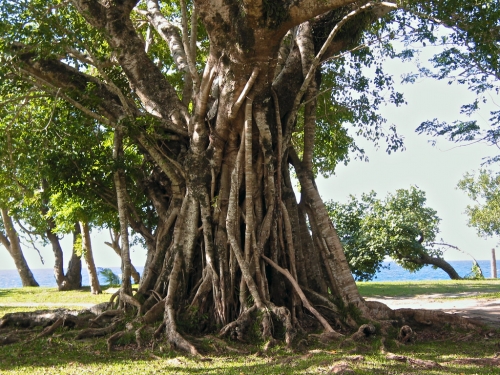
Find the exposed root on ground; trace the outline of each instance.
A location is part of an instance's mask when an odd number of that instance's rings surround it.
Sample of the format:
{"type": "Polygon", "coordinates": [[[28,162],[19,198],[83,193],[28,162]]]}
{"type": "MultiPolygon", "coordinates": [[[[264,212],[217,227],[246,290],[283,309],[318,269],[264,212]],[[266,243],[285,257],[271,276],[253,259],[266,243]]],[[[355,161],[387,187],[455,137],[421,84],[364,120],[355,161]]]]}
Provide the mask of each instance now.
{"type": "Polygon", "coordinates": [[[441,368],[442,366],[438,363],[434,361],[428,360],[423,360],[410,357],[402,355],[398,355],[390,352],[387,352],[385,346],[385,338],[382,338],[381,345],[380,349],[381,353],[385,355],[386,359],[391,360],[402,362],[405,362],[413,366],[421,367],[426,369],[430,369],[441,368]]]}
{"type": "Polygon", "coordinates": [[[455,314],[450,314],[437,310],[413,309],[406,308],[404,309],[392,309],[382,303],[375,301],[366,301],[367,306],[370,308],[373,317],[378,320],[396,320],[404,323],[407,322],[411,324],[414,323],[419,325],[436,326],[450,325],[454,327],[459,327],[463,329],[477,331],[486,327],[484,323],[480,321],[463,317],[455,314]]]}
{"type": "MultiPolygon", "coordinates": [[[[116,345],[134,343],[138,349],[157,344],[159,336],[163,333],[171,349],[182,351],[201,358],[196,341],[206,342],[206,338],[215,351],[228,351],[239,353],[243,351],[230,345],[225,341],[212,336],[205,336],[202,340],[192,336],[188,338],[178,331],[175,319],[177,312],[172,306],[167,305],[166,298],[159,301],[143,315],[132,320],[125,324],[125,309],[108,310],[95,314],[88,310],[80,311],[59,310],[6,314],[0,321],[0,346],[22,342],[28,342],[52,335],[63,327],[79,330],[76,335],[72,334],[75,340],[107,336],[107,351],[112,351],[116,345]],[[44,329],[35,335],[30,335],[31,330],[41,325],[44,329]],[[9,331],[9,327],[16,327],[16,332],[9,331]]],[[[441,367],[439,363],[387,352],[384,345],[385,338],[393,331],[388,327],[399,327],[397,334],[393,338],[396,345],[406,345],[420,338],[435,340],[439,338],[438,327],[446,325],[474,330],[469,334],[454,336],[454,341],[467,341],[482,328],[482,324],[456,315],[446,314],[439,311],[414,310],[408,309],[392,310],[383,304],[369,302],[378,324],[369,323],[361,325],[349,338],[333,330],[329,331],[325,330],[322,334],[308,334],[325,344],[341,339],[345,339],[340,346],[362,342],[377,333],[383,336],[381,351],[388,360],[404,362],[419,368],[431,369],[441,367]]],[[[256,339],[265,341],[264,351],[278,343],[276,335],[283,339],[287,348],[291,348],[297,333],[290,310],[283,306],[276,306],[268,300],[262,308],[255,304],[242,312],[237,319],[226,325],[219,332],[219,337],[226,337],[244,343],[256,339]]],[[[495,366],[500,365],[500,358],[468,358],[456,360],[449,363],[495,366]]],[[[329,300],[324,297],[315,299],[324,303],[329,300]]],[[[316,328],[323,326],[318,324],[316,319],[316,328]]],[[[309,315],[310,320],[315,319],[309,315]]]]}
{"type": "Polygon", "coordinates": [[[413,331],[411,327],[407,325],[403,325],[405,326],[401,327],[397,338],[400,342],[404,344],[415,340],[416,339],[416,335],[413,331]]]}
{"type": "Polygon", "coordinates": [[[113,332],[117,329],[119,324],[124,320],[120,319],[118,320],[117,320],[113,323],[103,328],[88,328],[83,330],[77,335],[75,339],[78,340],[95,337],[99,337],[104,336],[113,332]]]}
{"type": "Polygon", "coordinates": [[[351,340],[358,341],[358,340],[366,338],[374,334],[375,334],[376,330],[375,326],[372,324],[364,324],[359,327],[359,328],[357,332],[350,336],[351,340]]]}
{"type": "Polygon", "coordinates": [[[443,364],[463,364],[467,365],[484,366],[500,366],[500,358],[498,357],[495,357],[491,358],[463,358],[451,361],[443,364]]]}

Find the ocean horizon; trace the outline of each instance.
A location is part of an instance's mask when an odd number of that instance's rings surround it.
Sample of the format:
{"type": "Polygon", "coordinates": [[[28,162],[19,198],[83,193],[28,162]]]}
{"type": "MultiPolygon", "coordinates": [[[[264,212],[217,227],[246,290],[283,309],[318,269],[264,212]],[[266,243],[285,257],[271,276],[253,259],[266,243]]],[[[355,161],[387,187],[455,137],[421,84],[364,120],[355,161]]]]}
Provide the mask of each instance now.
{"type": "MultiPolygon", "coordinates": [[[[435,269],[431,266],[426,266],[416,272],[409,272],[398,265],[393,261],[387,261],[383,263],[383,268],[377,273],[372,281],[413,281],[436,280],[450,280],[449,276],[440,269],[435,269]]],[[[0,270],[0,288],[14,288],[23,287],[17,270],[13,269],[7,270],[0,270]]],[[[53,273],[53,269],[47,268],[42,269],[32,269],[32,272],[39,285],[45,287],[57,287],[53,273]]],[[[448,261],[462,278],[470,274],[473,262],[469,260],[461,260],[459,261],[448,261]]],[[[491,260],[477,260],[485,278],[491,278],[491,260]]],[[[82,269],[82,286],[89,286],[88,274],[84,266],[82,269]]],[[[118,267],[97,267],[98,269],[109,268],[116,274],[121,276],[121,269],[118,267]]],[[[500,277],[500,261],[497,261],[497,269],[500,277]]],[[[143,267],[136,267],[137,271],[142,275],[143,267]]],[[[99,277],[101,284],[105,285],[105,278],[99,277]]]]}

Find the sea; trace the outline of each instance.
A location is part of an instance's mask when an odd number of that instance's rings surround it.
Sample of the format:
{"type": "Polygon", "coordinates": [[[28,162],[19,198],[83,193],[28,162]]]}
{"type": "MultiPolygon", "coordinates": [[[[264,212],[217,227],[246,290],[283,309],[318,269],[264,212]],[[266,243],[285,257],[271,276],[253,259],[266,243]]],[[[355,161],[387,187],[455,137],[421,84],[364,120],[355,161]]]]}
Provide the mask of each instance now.
{"type": "MultiPolygon", "coordinates": [[[[383,265],[384,267],[377,273],[372,281],[412,281],[435,280],[449,280],[449,276],[445,272],[440,269],[435,269],[431,266],[426,266],[416,272],[410,272],[405,270],[394,262],[390,261],[386,261],[383,265]]],[[[22,287],[21,279],[18,274],[17,270],[0,270],[0,288],[13,288],[22,287]]],[[[54,278],[52,269],[33,269],[32,272],[40,286],[49,287],[56,287],[56,283],[54,278]]],[[[471,273],[472,261],[464,260],[458,261],[448,261],[455,269],[460,276],[464,277],[471,273]]],[[[491,278],[491,262],[488,260],[479,260],[478,263],[482,271],[485,278],[491,278]]],[[[82,285],[89,285],[89,280],[87,272],[84,268],[82,271],[82,285]]],[[[120,276],[121,272],[120,267],[109,267],[114,273],[120,276]]],[[[500,278],[500,259],[497,263],[497,268],[500,278]]],[[[143,267],[136,267],[137,271],[142,275],[143,267]]],[[[106,283],[104,278],[100,276],[100,281],[103,285],[106,283]]]]}

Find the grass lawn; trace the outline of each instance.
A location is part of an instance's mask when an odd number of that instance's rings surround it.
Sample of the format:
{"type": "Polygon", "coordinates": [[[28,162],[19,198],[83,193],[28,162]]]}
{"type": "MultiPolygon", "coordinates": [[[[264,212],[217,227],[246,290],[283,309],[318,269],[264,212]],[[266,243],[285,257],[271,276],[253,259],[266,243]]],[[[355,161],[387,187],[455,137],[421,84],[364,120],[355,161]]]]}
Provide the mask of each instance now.
{"type": "Polygon", "coordinates": [[[73,291],[57,291],[57,288],[39,287],[24,287],[22,288],[0,289],[0,305],[6,303],[67,303],[76,304],[80,303],[85,304],[97,304],[103,302],[109,301],[110,295],[105,293],[98,295],[91,295],[89,287],[85,287],[79,290],[73,291]]]}
{"type": "MultiPolygon", "coordinates": [[[[264,353],[261,342],[246,344],[221,340],[211,336],[201,338],[189,337],[197,346],[205,357],[201,359],[193,358],[171,350],[164,340],[160,339],[154,346],[138,349],[133,340],[122,342],[115,351],[107,352],[106,337],[89,340],[75,341],[73,332],[60,329],[52,337],[3,346],[0,351],[0,374],[205,374],[232,374],[236,375],[273,374],[330,374],[333,365],[346,361],[356,374],[500,374],[500,366],[483,366],[476,364],[462,364],[451,361],[467,358],[493,358],[500,349],[500,331],[473,333],[448,329],[424,334],[417,331],[417,342],[407,345],[400,345],[395,339],[398,332],[392,329],[386,337],[385,346],[387,351],[412,358],[435,361],[441,364],[441,368],[427,369],[420,366],[388,359],[380,350],[382,335],[378,334],[360,342],[341,340],[323,344],[315,339],[307,338],[293,352],[279,345],[264,353]]],[[[487,281],[395,283],[358,283],[363,296],[415,296],[431,293],[457,293],[474,291],[482,295],[497,292],[500,288],[500,281],[487,281]]],[[[110,295],[92,296],[88,291],[58,292],[53,288],[24,288],[20,289],[0,289],[0,317],[6,313],[18,311],[31,311],[42,307],[26,308],[6,306],[1,307],[2,303],[24,302],[51,303],[97,303],[109,300],[110,295]]],[[[300,336],[295,342],[300,343],[300,336]]]]}
{"type": "Polygon", "coordinates": [[[490,298],[495,297],[500,298],[500,279],[486,279],[482,280],[450,280],[428,281],[398,282],[357,282],[360,293],[365,297],[414,297],[431,294],[443,294],[442,298],[447,298],[447,294],[459,295],[475,293],[471,295],[466,298],[490,298]]]}

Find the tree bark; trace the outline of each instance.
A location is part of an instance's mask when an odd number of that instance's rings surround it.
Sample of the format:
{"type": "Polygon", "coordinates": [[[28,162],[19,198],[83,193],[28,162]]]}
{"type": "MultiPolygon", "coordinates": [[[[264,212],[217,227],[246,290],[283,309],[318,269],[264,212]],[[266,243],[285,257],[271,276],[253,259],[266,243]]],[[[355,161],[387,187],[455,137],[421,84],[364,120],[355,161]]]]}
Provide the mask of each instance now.
{"type": "Polygon", "coordinates": [[[441,258],[429,256],[429,255],[424,253],[418,257],[414,258],[408,258],[407,261],[417,264],[431,265],[437,267],[441,269],[448,274],[449,277],[453,280],[461,280],[462,278],[456,271],[448,262],[441,258]]]}
{"type": "Polygon", "coordinates": [[[87,222],[82,221],[79,223],[82,236],[82,250],[85,262],[86,262],[90,285],[92,294],[101,294],[102,292],[99,282],[97,273],[94,261],[91,242],[89,226],[87,222]]]}
{"type": "Polygon", "coordinates": [[[113,156],[117,164],[117,168],[114,174],[114,180],[117,197],[118,212],[120,225],[121,249],[121,256],[122,262],[121,266],[122,272],[122,281],[120,290],[120,294],[132,295],[131,278],[131,267],[128,230],[127,209],[127,198],[125,177],[122,167],[118,165],[123,161],[123,135],[121,129],[115,129],[113,156]]]}
{"type": "Polygon", "coordinates": [[[0,208],[3,222],[6,233],[6,236],[0,232],[0,241],[8,251],[13,259],[22,282],[23,287],[31,286],[34,287],[38,287],[39,285],[35,279],[24,257],[19,239],[19,238],[13,225],[12,219],[9,214],[7,209],[3,208],[0,208]]]}
{"type": "MultiPolygon", "coordinates": [[[[105,242],[105,244],[112,248],[117,255],[121,258],[121,248],[119,243],[120,239],[120,233],[114,231],[110,233],[111,237],[111,242],[105,242]]],[[[139,272],[138,272],[133,264],[131,264],[131,275],[133,280],[135,284],[139,284],[141,279],[139,272]]]]}

